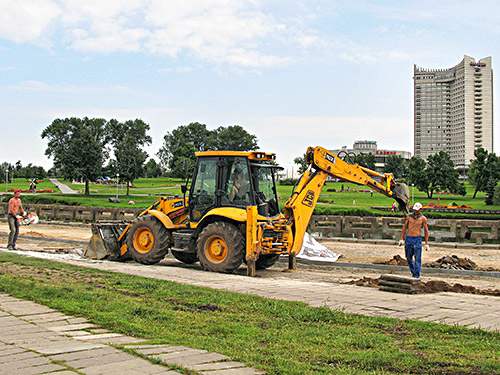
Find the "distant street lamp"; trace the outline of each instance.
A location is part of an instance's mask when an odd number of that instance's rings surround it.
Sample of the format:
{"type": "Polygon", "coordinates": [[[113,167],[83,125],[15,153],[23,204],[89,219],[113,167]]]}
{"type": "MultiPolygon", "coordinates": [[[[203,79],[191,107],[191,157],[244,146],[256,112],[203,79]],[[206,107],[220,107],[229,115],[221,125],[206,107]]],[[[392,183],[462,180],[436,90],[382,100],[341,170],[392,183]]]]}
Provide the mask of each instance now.
{"type": "Polygon", "coordinates": [[[5,179],[6,183],[6,191],[5,189],[6,193],[8,190],[7,186],[8,188],[8,167],[6,167],[6,181],[5,179]]]}
{"type": "Polygon", "coordinates": [[[412,183],[412,206],[414,203],[414,183],[412,183]]]}
{"type": "Polygon", "coordinates": [[[118,199],[118,187],[119,175],[117,172],[116,177],[116,199],[118,199]]]}

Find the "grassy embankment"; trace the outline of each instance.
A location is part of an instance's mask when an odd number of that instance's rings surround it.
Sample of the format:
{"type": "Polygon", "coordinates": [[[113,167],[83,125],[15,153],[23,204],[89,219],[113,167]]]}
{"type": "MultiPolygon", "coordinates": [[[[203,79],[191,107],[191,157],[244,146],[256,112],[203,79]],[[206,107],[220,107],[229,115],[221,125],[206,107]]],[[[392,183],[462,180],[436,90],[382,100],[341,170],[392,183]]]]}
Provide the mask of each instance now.
{"type": "Polygon", "coordinates": [[[45,260],[22,257],[14,254],[0,253],[0,291],[23,299],[32,300],[75,316],[82,316],[112,331],[148,339],[155,343],[182,345],[221,353],[271,374],[298,374],[470,374],[481,375],[500,374],[500,334],[471,329],[407,320],[369,317],[343,313],[325,308],[312,308],[302,303],[281,301],[241,294],[190,286],[159,280],[82,268],[45,260]]]}

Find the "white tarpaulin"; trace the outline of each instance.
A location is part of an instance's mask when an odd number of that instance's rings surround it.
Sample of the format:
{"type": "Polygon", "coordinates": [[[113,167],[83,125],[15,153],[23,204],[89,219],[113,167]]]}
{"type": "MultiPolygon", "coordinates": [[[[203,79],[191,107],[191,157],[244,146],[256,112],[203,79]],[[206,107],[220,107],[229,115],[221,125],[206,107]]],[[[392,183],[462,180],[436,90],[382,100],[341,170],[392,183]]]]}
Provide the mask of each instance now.
{"type": "Polygon", "coordinates": [[[310,235],[306,232],[304,236],[302,247],[299,253],[296,257],[298,258],[312,260],[316,261],[333,262],[337,261],[341,254],[337,254],[318,242],[310,235]]]}

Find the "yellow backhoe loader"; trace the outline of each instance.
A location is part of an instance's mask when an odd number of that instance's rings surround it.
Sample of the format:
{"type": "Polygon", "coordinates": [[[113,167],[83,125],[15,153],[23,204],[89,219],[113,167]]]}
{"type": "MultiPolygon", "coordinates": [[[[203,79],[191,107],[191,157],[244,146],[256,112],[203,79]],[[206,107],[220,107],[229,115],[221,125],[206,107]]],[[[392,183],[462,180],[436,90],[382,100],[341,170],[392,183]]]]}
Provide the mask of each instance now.
{"type": "Polygon", "coordinates": [[[409,190],[407,185],[395,182],[392,174],[381,174],[366,168],[348,163],[324,148],[318,147],[309,147],[306,156],[309,168],[302,174],[284,208],[284,212],[280,212],[276,187],[276,172],[281,169],[275,162],[275,154],[260,152],[213,151],[196,153],[197,163],[190,185],[182,186],[183,197],[168,198],[162,197],[130,223],[93,223],[93,236],[85,253],[87,257],[102,259],[119,260],[130,258],[142,264],[154,264],[162,260],[169,250],[175,258],[185,263],[194,263],[198,261],[205,270],[228,273],[234,272],[244,261],[247,265],[247,274],[254,277],[256,270],[271,267],[282,254],[289,254],[289,269],[295,269],[295,256],[300,250],[307,227],[323,186],[328,176],[366,186],[397,201],[401,211],[408,211],[409,190]]]}

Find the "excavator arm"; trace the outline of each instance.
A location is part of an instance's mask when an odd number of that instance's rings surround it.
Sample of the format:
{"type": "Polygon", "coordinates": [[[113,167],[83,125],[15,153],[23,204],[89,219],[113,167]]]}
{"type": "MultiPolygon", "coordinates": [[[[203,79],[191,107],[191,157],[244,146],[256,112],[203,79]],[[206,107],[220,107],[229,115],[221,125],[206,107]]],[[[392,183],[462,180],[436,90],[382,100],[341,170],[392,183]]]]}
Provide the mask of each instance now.
{"type": "Polygon", "coordinates": [[[338,178],[345,181],[367,186],[380,193],[393,198],[397,201],[401,211],[408,212],[409,196],[409,190],[407,185],[402,183],[396,183],[392,174],[382,174],[360,166],[347,163],[329,151],[319,146],[314,148],[309,147],[306,154],[309,167],[302,175],[294,189],[290,198],[285,204],[285,215],[294,229],[294,240],[290,255],[295,256],[299,252],[302,245],[303,238],[322,189],[328,176],[338,178]],[[380,181],[375,180],[376,176],[380,181]]]}

